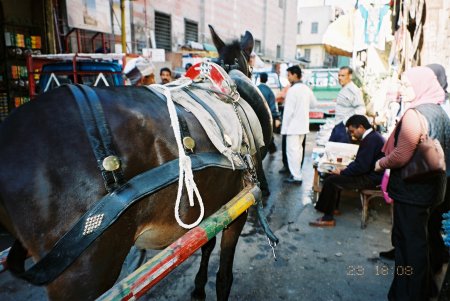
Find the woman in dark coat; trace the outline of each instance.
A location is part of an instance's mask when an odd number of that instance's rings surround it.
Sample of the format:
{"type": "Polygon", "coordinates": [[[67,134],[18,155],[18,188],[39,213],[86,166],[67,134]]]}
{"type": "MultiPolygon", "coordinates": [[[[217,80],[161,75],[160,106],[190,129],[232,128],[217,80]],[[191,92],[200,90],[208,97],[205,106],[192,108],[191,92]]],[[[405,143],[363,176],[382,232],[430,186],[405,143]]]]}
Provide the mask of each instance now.
{"type": "Polygon", "coordinates": [[[416,67],[405,71],[402,77],[402,85],[400,89],[402,101],[411,108],[407,110],[384,146],[385,157],[379,160],[376,165],[375,170],[391,169],[388,191],[389,195],[394,201],[394,220],[392,238],[395,249],[395,260],[394,279],[388,295],[389,300],[426,300],[437,294],[437,288],[433,280],[430,262],[430,239],[441,234],[434,229],[431,233],[428,224],[430,216],[437,206],[443,202],[446,185],[446,175],[442,174],[424,179],[417,183],[404,182],[401,177],[401,168],[407,164],[412,157],[416,149],[422,132],[426,130],[431,138],[438,139],[446,153],[447,171],[450,166],[450,119],[440,105],[444,100],[445,94],[432,70],[426,67],[416,67]],[[426,129],[422,130],[422,123],[426,129]]]}

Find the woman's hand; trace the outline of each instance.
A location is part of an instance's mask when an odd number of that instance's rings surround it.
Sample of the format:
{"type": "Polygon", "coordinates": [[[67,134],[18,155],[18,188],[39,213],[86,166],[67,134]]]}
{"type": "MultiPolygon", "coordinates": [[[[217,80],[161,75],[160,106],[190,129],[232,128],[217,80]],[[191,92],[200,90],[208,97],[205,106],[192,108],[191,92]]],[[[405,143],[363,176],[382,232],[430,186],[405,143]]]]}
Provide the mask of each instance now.
{"type": "Polygon", "coordinates": [[[380,167],[379,161],[380,160],[376,161],[375,166],[375,170],[376,172],[380,172],[384,170],[381,166],[380,167]]]}

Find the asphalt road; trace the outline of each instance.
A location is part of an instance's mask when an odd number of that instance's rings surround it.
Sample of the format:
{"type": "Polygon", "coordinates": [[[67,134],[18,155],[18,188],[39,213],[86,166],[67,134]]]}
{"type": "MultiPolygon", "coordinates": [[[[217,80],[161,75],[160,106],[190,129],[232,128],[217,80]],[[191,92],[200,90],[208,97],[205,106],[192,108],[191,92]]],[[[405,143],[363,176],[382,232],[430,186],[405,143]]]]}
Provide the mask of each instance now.
{"type": "MultiPolygon", "coordinates": [[[[229,300],[386,300],[387,293],[393,277],[393,262],[380,260],[378,256],[378,252],[390,249],[390,210],[383,200],[374,200],[369,211],[369,223],[365,230],[360,229],[360,206],[359,196],[353,192],[343,193],[340,207],[342,215],[337,217],[337,227],[325,229],[309,227],[308,222],[320,216],[311,205],[313,170],[310,156],[314,143],[315,132],[311,132],[307,140],[307,153],[305,157],[303,186],[282,183],[284,178],[277,172],[281,167],[281,154],[280,150],[265,159],[264,164],[272,194],[265,201],[265,211],[272,229],[281,241],[276,249],[277,261],[273,259],[272,251],[258,223],[255,210],[251,207],[249,218],[238,244],[234,264],[234,282],[229,300]]],[[[142,300],[190,300],[190,295],[200,259],[199,250],[147,294],[142,300]]],[[[0,275],[0,300],[46,300],[44,288],[34,287],[13,277],[7,272],[0,275]]],[[[209,269],[209,277],[207,285],[207,300],[215,300],[215,274],[218,268],[219,242],[211,257],[209,269]]],[[[8,237],[0,233],[0,248],[8,244],[8,237]]],[[[280,146],[280,137],[276,136],[276,142],[280,146]]]]}

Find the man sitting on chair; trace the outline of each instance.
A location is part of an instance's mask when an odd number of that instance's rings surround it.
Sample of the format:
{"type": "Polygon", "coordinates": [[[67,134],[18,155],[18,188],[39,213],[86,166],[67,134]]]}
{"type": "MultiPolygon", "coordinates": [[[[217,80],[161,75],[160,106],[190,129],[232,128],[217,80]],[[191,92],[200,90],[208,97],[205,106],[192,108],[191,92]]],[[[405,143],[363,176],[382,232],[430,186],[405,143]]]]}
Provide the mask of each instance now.
{"type": "Polygon", "coordinates": [[[345,125],[351,135],[361,142],[354,161],[349,164],[345,169],[336,169],[330,172],[333,174],[324,180],[322,190],[315,208],[324,214],[321,218],[309,223],[310,226],[319,227],[334,227],[336,223],[333,216],[338,202],[341,190],[348,189],[372,189],[381,183],[383,173],[374,171],[375,162],[384,156],[381,150],[384,144],[384,138],[377,132],[372,130],[370,123],[364,115],[353,115],[347,121],[345,125]]]}

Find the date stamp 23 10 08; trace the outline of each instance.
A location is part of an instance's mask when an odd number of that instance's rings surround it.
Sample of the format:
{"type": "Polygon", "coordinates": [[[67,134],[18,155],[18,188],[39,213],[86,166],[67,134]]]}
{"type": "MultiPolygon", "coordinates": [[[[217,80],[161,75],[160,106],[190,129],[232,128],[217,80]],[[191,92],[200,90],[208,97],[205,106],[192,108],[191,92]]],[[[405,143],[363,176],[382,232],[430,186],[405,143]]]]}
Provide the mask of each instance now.
{"type": "Polygon", "coordinates": [[[413,267],[409,266],[395,266],[379,265],[371,266],[370,269],[365,267],[361,265],[349,265],[346,269],[346,276],[361,276],[368,275],[365,273],[369,272],[377,276],[386,276],[390,275],[403,276],[411,276],[414,272],[413,267]]]}

